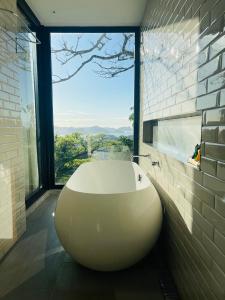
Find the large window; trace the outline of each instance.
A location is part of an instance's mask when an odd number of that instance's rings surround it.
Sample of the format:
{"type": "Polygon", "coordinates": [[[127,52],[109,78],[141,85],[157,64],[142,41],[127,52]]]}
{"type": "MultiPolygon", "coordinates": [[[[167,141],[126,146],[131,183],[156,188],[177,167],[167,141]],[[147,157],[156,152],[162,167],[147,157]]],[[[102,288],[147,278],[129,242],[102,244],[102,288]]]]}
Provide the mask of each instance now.
{"type": "Polygon", "coordinates": [[[133,118],[134,96],[134,50],[135,38],[134,33],[51,33],[52,65],[53,97],[54,128],[55,142],[55,184],[64,184],[79,165],[85,162],[102,159],[110,159],[129,160],[133,150],[133,118]]]}
{"type": "Polygon", "coordinates": [[[22,110],[21,115],[23,134],[23,146],[25,173],[25,193],[27,197],[39,187],[38,157],[37,152],[36,125],[35,97],[34,86],[34,62],[36,62],[36,45],[24,40],[23,47],[26,51],[22,51],[18,52],[18,62],[19,84],[21,100],[22,110]]]}

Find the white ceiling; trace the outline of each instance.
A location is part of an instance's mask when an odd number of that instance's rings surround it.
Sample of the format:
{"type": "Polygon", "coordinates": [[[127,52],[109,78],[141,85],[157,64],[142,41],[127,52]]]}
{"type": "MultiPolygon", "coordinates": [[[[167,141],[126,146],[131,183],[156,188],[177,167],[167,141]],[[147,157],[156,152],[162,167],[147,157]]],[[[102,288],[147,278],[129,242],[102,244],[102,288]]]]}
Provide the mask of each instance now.
{"type": "Polygon", "coordinates": [[[148,0],[37,0],[25,0],[43,25],[48,26],[135,26],[140,25],[144,13],[146,2],[148,0]]]}

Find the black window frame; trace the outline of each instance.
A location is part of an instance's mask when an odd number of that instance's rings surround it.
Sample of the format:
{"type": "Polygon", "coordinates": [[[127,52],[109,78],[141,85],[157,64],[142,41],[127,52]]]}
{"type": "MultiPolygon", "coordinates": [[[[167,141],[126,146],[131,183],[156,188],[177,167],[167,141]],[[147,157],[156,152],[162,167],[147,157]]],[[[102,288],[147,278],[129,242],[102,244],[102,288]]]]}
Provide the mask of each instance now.
{"type": "MultiPolygon", "coordinates": [[[[40,150],[39,152],[40,168],[39,174],[42,186],[40,190],[45,191],[51,189],[59,189],[63,187],[63,185],[55,184],[54,159],[54,135],[53,112],[52,72],[51,59],[51,48],[50,33],[118,33],[131,32],[135,34],[135,58],[134,81],[134,155],[139,155],[139,132],[140,110],[140,27],[138,26],[89,26],[85,27],[73,26],[43,26],[26,3],[24,0],[18,0],[17,4],[19,8],[26,17],[31,25],[31,29],[35,31],[38,39],[42,42],[37,47],[37,84],[36,88],[37,96],[37,120],[39,135],[39,144],[40,150]]],[[[33,200],[29,200],[28,206],[32,204],[33,200]]],[[[138,163],[138,157],[134,161],[138,163]]],[[[41,194],[35,194],[39,196],[41,194]]],[[[36,197],[34,197],[35,202],[36,197]]]]}

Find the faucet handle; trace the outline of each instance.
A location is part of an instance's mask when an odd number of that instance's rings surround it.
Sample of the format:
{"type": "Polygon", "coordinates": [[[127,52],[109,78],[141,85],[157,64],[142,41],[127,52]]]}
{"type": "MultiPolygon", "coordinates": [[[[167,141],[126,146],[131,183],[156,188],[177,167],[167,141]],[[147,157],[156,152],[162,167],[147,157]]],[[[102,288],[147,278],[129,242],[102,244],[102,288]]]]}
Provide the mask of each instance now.
{"type": "Polygon", "coordinates": [[[151,158],[151,154],[149,153],[150,154],[140,155],[142,157],[147,157],[151,158]]]}
{"type": "Polygon", "coordinates": [[[152,161],[152,166],[158,166],[159,167],[160,166],[159,161],[152,161]]]}

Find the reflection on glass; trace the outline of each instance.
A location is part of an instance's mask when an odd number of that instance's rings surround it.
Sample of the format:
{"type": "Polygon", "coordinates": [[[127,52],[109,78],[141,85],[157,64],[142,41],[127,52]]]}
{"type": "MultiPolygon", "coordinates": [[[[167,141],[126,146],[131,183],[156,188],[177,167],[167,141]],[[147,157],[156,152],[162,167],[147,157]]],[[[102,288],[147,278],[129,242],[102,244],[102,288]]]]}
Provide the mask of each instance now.
{"type": "Polygon", "coordinates": [[[133,111],[134,53],[134,33],[111,33],[81,34],[69,33],[57,34],[53,33],[51,37],[52,56],[53,90],[54,127],[55,137],[55,184],[64,184],[72,174],[82,163],[97,160],[114,159],[129,160],[133,149],[133,111]]]}
{"type": "Polygon", "coordinates": [[[197,68],[199,64],[199,52],[201,48],[198,37],[199,33],[199,22],[198,17],[194,18],[171,24],[142,32],[141,58],[142,64],[142,91],[144,95],[143,112],[143,119],[148,120],[159,119],[178,115],[182,113],[191,113],[195,112],[195,105],[182,104],[196,97],[198,89],[197,72],[197,68]]]}
{"type": "Polygon", "coordinates": [[[33,65],[36,54],[35,49],[35,45],[24,41],[24,47],[26,47],[26,53],[20,53],[18,62],[19,82],[22,110],[21,114],[23,133],[24,160],[25,170],[25,191],[26,197],[39,187],[39,182],[38,163],[37,152],[36,129],[35,102],[34,81],[34,70],[33,65]]]}

